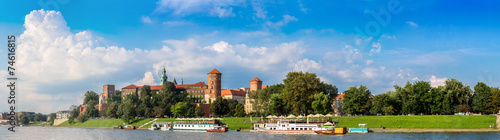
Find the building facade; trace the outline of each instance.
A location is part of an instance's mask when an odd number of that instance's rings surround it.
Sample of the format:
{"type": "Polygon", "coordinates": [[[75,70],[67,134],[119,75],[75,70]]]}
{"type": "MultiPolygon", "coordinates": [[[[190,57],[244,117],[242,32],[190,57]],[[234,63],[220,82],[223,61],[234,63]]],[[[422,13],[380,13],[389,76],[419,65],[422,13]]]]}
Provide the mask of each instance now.
{"type": "Polygon", "coordinates": [[[68,119],[70,117],[71,111],[60,111],[56,113],[56,119],[68,119]]]}
{"type": "Polygon", "coordinates": [[[208,80],[208,89],[206,89],[206,94],[208,94],[208,96],[205,96],[205,100],[210,102],[208,103],[211,104],[211,102],[215,101],[216,98],[221,96],[221,77],[222,73],[221,73],[216,69],[214,68],[213,70],[208,73],[207,72],[208,80]]]}
{"type": "Polygon", "coordinates": [[[267,87],[267,85],[262,86],[262,82],[259,78],[255,77],[250,82],[250,86],[249,91],[245,96],[245,103],[244,105],[245,109],[245,113],[248,114],[254,112],[253,105],[252,106],[253,99],[250,98],[250,94],[251,94],[256,91],[261,90],[267,87]]]}

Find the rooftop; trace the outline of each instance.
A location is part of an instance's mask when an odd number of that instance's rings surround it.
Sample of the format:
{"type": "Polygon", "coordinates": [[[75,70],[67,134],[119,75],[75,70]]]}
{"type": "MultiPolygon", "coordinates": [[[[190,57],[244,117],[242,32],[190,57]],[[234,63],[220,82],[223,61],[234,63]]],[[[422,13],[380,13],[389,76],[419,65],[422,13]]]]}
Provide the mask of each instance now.
{"type": "Polygon", "coordinates": [[[208,73],[209,74],[221,74],[218,70],[214,68],[213,70],[208,73]]]}
{"type": "Polygon", "coordinates": [[[260,81],[260,82],[262,81],[258,78],[257,77],[253,78],[250,82],[255,81],[260,81]]]}

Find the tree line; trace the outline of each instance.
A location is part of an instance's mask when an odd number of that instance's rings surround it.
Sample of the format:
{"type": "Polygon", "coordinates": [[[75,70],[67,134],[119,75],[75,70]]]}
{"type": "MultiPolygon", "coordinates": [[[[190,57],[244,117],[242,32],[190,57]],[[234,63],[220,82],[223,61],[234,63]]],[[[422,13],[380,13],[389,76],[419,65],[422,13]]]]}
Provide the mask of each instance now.
{"type": "Polygon", "coordinates": [[[500,91],[498,87],[491,87],[482,82],[478,82],[473,89],[454,78],[446,80],[444,86],[433,87],[427,82],[423,81],[407,82],[405,86],[403,87],[396,85],[394,87],[394,91],[388,91],[382,94],[376,95],[372,99],[368,98],[371,94],[367,87],[362,85],[358,87],[354,86],[345,91],[344,99],[342,101],[342,109],[345,114],[384,114],[388,115],[401,114],[424,114],[428,115],[433,114],[439,114],[448,115],[463,112],[470,112],[486,114],[496,114],[500,109],[500,91]]]}

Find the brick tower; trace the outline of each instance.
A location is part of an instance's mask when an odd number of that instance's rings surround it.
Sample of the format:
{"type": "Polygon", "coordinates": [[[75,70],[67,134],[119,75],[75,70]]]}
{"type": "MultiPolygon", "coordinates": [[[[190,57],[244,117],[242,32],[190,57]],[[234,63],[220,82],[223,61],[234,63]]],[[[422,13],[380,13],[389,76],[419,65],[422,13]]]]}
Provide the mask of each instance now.
{"type": "Polygon", "coordinates": [[[261,90],[262,88],[262,81],[256,77],[254,78],[250,81],[250,91],[252,91],[261,90]]]}
{"type": "Polygon", "coordinates": [[[222,73],[221,73],[216,69],[215,68],[207,74],[208,76],[208,88],[206,93],[205,91],[206,96],[205,97],[206,102],[209,103],[209,101],[213,102],[216,98],[221,96],[221,77],[222,73]]]}
{"type": "Polygon", "coordinates": [[[104,85],[103,87],[103,91],[105,98],[106,99],[114,96],[115,94],[115,85],[104,85]]]}

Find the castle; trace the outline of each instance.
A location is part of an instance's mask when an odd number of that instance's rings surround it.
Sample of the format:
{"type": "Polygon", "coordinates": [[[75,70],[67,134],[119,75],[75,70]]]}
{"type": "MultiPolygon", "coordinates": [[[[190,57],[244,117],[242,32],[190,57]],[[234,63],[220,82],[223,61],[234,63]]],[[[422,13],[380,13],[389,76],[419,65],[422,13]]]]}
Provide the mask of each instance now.
{"type": "MultiPolygon", "coordinates": [[[[211,103],[216,100],[217,97],[222,97],[226,99],[232,99],[237,101],[237,102],[245,105],[245,112],[249,113],[253,110],[249,104],[248,92],[253,91],[260,90],[267,87],[267,85],[262,86],[262,81],[256,77],[250,81],[250,88],[243,87],[236,89],[221,89],[221,83],[222,73],[215,68],[207,73],[207,84],[203,82],[199,82],[194,84],[184,84],[182,78],[180,84],[177,83],[175,77],[173,81],[176,89],[176,94],[188,93],[188,96],[195,99],[196,106],[202,107],[205,111],[205,115],[210,114],[209,109],[211,103]]],[[[107,105],[106,100],[114,96],[115,94],[115,85],[103,85],[103,92],[99,96],[99,104],[95,106],[100,111],[106,109],[107,105]]],[[[163,84],[167,83],[168,79],[165,68],[162,70],[162,74],[160,78],[160,85],[150,85],[151,93],[154,94],[159,94],[161,89],[163,88],[163,84]]],[[[132,84],[121,88],[122,94],[122,98],[129,94],[136,93],[140,96],[142,86],[132,84]]],[[[87,105],[82,105],[80,109],[80,113],[84,112],[87,105]]]]}

